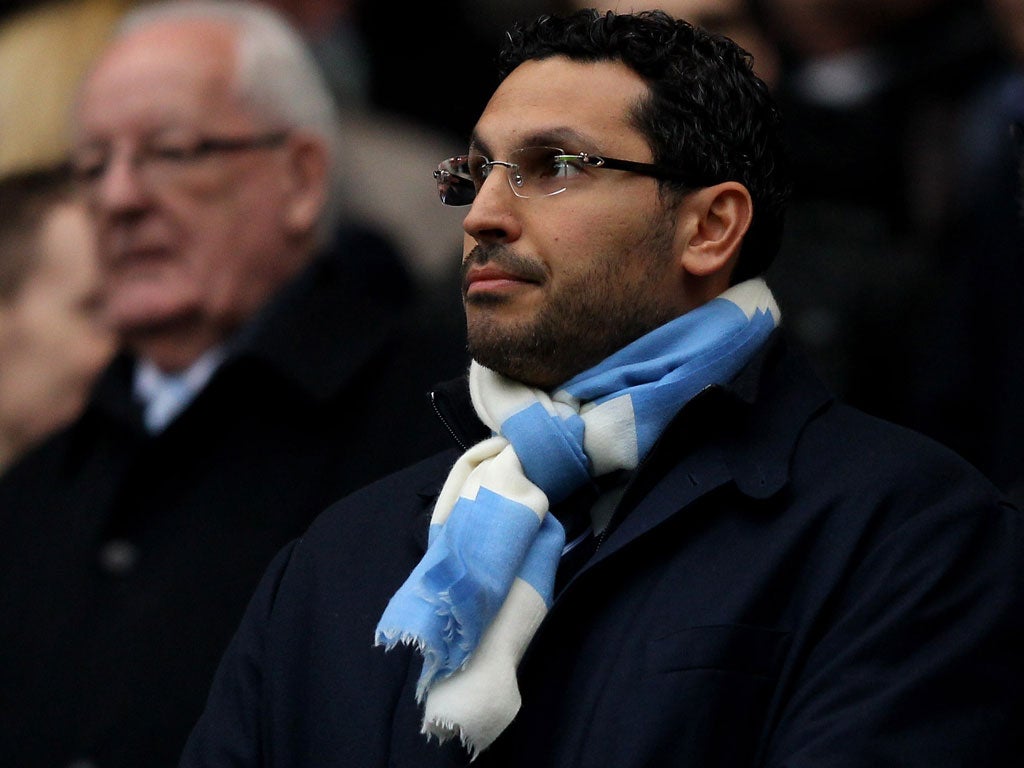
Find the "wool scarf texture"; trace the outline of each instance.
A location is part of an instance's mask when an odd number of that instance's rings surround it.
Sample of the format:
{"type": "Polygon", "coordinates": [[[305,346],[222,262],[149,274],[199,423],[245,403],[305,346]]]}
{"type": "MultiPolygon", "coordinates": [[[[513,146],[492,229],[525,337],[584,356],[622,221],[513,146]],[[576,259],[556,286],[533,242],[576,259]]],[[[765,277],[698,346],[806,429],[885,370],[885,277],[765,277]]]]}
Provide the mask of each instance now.
{"type": "Polygon", "coordinates": [[[443,741],[457,736],[475,759],[512,721],[522,705],[515,672],[526,648],[552,604],[555,575],[565,542],[564,530],[549,508],[604,473],[637,468],[674,415],[693,397],[709,385],[726,383],[745,365],[778,324],[781,314],[767,285],[759,277],[738,284],[711,301],[655,329],[574,378],[550,394],[512,380],[473,362],[468,379],[475,412],[494,434],[470,448],[456,461],[442,488],[432,514],[427,553],[388,603],[377,628],[375,642],[389,650],[400,643],[414,646],[424,659],[415,697],[424,705],[423,733],[443,741]]]}

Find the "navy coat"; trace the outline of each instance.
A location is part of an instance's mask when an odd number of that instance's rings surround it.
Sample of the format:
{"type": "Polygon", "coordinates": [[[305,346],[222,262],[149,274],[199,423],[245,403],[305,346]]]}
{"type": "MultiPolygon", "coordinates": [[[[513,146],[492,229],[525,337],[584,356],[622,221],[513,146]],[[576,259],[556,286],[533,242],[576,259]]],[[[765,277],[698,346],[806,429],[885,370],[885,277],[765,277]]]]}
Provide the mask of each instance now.
{"type": "Polygon", "coordinates": [[[428,393],[437,381],[464,372],[464,339],[433,337],[436,326],[411,320],[415,309],[401,293],[395,255],[374,236],[347,229],[336,249],[320,258],[279,293],[234,343],[228,358],[189,407],[159,436],[146,434],[131,389],[132,359],[121,358],[108,370],[84,416],[11,469],[0,482],[0,767],[45,768],[72,765],[106,768],[167,768],[176,764],[189,732],[201,713],[218,664],[270,559],[333,501],[379,477],[445,447],[448,435],[430,412],[428,393]]]}
{"type": "MultiPolygon", "coordinates": [[[[474,764],[481,766],[691,766],[700,767],[1020,766],[1024,761],[1024,526],[1020,515],[974,469],[938,444],[837,403],[797,357],[776,340],[730,387],[709,389],[684,407],[629,483],[604,544],[559,594],[518,669],[523,706],[514,722],[474,764]]],[[[219,670],[206,710],[183,756],[182,768],[467,765],[458,744],[440,746],[422,736],[413,691],[421,664],[413,651],[373,647],[373,630],[389,598],[422,555],[432,501],[458,452],[453,449],[363,490],[336,504],[272,563],[219,670]]]]}

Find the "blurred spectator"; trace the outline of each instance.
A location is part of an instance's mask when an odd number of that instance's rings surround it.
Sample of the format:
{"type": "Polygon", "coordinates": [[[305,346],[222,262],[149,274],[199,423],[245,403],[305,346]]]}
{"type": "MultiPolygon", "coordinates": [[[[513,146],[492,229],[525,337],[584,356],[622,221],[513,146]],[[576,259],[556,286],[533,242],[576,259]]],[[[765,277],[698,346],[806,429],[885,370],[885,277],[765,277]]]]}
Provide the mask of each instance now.
{"type": "MultiPolygon", "coordinates": [[[[267,0],[295,23],[310,45],[338,103],[343,121],[338,147],[346,169],[345,214],[350,223],[386,229],[421,291],[437,293],[442,287],[453,296],[442,295],[458,312],[458,295],[450,289],[461,251],[460,214],[438,204],[430,175],[438,159],[452,155],[467,139],[449,132],[443,121],[426,119],[407,110],[396,110],[394,100],[383,99],[386,109],[371,97],[371,61],[394,59],[397,41],[389,38],[378,43],[387,47],[371,56],[363,39],[365,32],[351,0],[267,0]],[[382,164],[381,156],[392,158],[382,164]]],[[[0,19],[0,123],[4,128],[4,140],[0,145],[0,173],[60,161],[68,151],[67,115],[75,86],[124,11],[146,0],[38,0],[0,19]]]]}
{"type": "Polygon", "coordinates": [[[344,193],[346,214],[350,219],[387,232],[403,254],[417,288],[427,300],[437,297],[448,304],[457,317],[461,317],[461,303],[458,290],[451,289],[461,264],[462,212],[440,204],[431,174],[439,160],[463,150],[467,143],[401,117],[365,110],[342,108],[340,152],[345,173],[344,193]]]}
{"type": "Polygon", "coordinates": [[[59,163],[64,159],[68,148],[67,125],[68,107],[75,88],[87,64],[97,55],[113,24],[133,0],[58,0],[43,2],[26,0],[0,18],[0,172],[4,174],[59,163]]]}
{"type": "Polygon", "coordinates": [[[994,70],[967,102],[960,131],[949,150],[955,158],[954,201],[946,231],[941,301],[930,317],[932,331],[922,342],[915,359],[919,364],[913,384],[917,394],[909,423],[940,438],[977,464],[1017,500],[1024,503],[1024,398],[1024,338],[1017,318],[1024,289],[1024,197],[1020,174],[1024,133],[1014,138],[1011,126],[1024,123],[1024,3],[989,0],[987,5],[1007,55],[1003,66],[994,70]]]}
{"type": "Polygon", "coordinates": [[[92,382],[113,354],[113,336],[100,320],[99,279],[92,228],[83,207],[70,199],[67,175],[62,169],[45,169],[9,175],[0,180],[0,473],[32,445],[75,418],[85,403],[92,382]]]}
{"type": "Polygon", "coordinates": [[[281,545],[300,534],[329,502],[447,442],[423,401],[432,383],[464,371],[464,336],[411,306],[409,282],[396,255],[374,233],[348,228],[330,236],[340,201],[331,187],[347,170],[335,165],[337,132],[331,97],[298,34],[269,11],[248,3],[193,2],[148,5],[133,14],[87,76],[75,102],[72,163],[97,227],[105,312],[124,348],[97,383],[94,396],[79,420],[23,457],[0,481],[0,649],[0,752],[4,763],[24,768],[77,764],[110,767],[172,766],[204,701],[215,667],[264,568],[281,545]]]}
{"type": "Polygon", "coordinates": [[[303,34],[340,104],[362,106],[368,104],[371,78],[366,47],[356,19],[356,0],[266,0],[266,2],[289,18],[303,34]]]}
{"type": "MultiPolygon", "coordinates": [[[[456,293],[449,288],[457,271],[462,244],[460,214],[438,205],[430,174],[439,159],[450,155],[467,141],[450,130],[443,120],[428,119],[388,99],[379,100],[374,81],[381,60],[371,51],[358,0],[267,0],[268,4],[285,14],[297,27],[308,42],[337,100],[342,120],[340,148],[346,169],[346,212],[350,219],[387,230],[406,259],[419,290],[445,298],[456,313],[461,311],[456,293]]],[[[417,68],[408,68],[409,55],[401,52],[401,35],[408,22],[398,26],[389,18],[384,61],[393,66],[391,59],[399,59],[410,76],[417,68]]],[[[402,84],[402,101],[407,102],[407,83],[402,84]]],[[[433,78],[444,76],[427,71],[433,78]]]]}
{"type": "Polygon", "coordinates": [[[964,100],[997,62],[993,33],[977,3],[970,0],[867,0],[853,4],[845,0],[753,0],[760,19],[779,47],[783,68],[778,90],[789,126],[800,195],[859,204],[883,214],[882,224],[898,234],[937,221],[948,190],[950,159],[937,152],[949,134],[941,132],[958,118],[964,100]],[[918,184],[929,171],[939,183],[923,190],[918,184]]]}
{"type": "Polygon", "coordinates": [[[794,167],[795,187],[782,251],[769,277],[787,314],[787,323],[803,342],[830,384],[852,404],[900,423],[907,423],[917,397],[914,360],[921,343],[933,333],[929,320],[941,294],[944,244],[954,201],[957,132],[968,100],[996,63],[994,38],[976,3],[963,0],[873,0],[856,4],[840,0],[756,0],[756,8],[768,32],[778,43],[781,64],[777,93],[786,124],[794,167]]]}

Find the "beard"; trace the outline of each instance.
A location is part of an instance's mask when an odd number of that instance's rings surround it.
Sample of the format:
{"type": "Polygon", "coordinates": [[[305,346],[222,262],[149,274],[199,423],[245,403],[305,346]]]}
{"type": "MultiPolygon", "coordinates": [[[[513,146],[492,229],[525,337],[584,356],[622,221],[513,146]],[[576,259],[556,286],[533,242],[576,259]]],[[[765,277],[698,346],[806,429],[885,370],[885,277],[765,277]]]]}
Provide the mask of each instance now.
{"type": "MultiPolygon", "coordinates": [[[[672,259],[673,228],[666,218],[652,224],[633,249],[615,255],[593,254],[588,268],[562,280],[557,291],[548,292],[540,309],[528,320],[513,322],[500,318],[500,308],[508,299],[493,295],[466,297],[467,335],[470,354],[478,363],[508,377],[534,387],[551,390],[598,363],[612,353],[679,315],[677,308],[661,306],[654,297],[663,294],[667,261],[672,259]],[[642,269],[623,270],[624,259],[643,259],[642,269]]],[[[464,260],[463,275],[472,264],[492,264],[526,278],[538,280],[543,288],[546,275],[536,260],[525,258],[503,243],[478,244],[464,260]]]]}

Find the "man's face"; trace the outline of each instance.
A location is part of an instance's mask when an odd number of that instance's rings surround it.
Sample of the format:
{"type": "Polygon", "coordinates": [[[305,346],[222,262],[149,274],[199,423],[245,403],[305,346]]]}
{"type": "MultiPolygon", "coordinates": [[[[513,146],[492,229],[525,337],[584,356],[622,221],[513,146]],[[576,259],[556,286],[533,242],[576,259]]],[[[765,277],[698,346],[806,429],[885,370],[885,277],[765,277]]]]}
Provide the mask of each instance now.
{"type": "Polygon", "coordinates": [[[186,154],[207,139],[245,140],[270,136],[279,128],[258,119],[236,94],[234,35],[230,27],[208,22],[173,22],[147,27],[114,44],[85,82],[77,104],[74,136],[76,165],[92,170],[85,192],[96,224],[109,320],[129,346],[168,370],[185,366],[243,324],[300,265],[286,220],[289,139],[241,150],[211,152],[190,158],[186,154]]]}
{"type": "MultiPolygon", "coordinates": [[[[505,168],[496,165],[481,187],[464,222],[465,237],[463,290],[470,352],[479,363],[533,386],[552,389],[647,332],[684,312],[688,307],[675,255],[678,251],[677,216],[659,197],[656,179],[614,170],[589,169],[570,179],[564,192],[548,197],[517,198],[508,184],[505,168]]],[[[493,160],[505,160],[516,148],[546,146],[641,162],[652,162],[651,152],[643,136],[629,123],[629,111],[646,93],[646,84],[629,69],[618,62],[580,63],[559,57],[523,63],[504,80],[489,102],[476,126],[473,150],[493,160]]]]}

